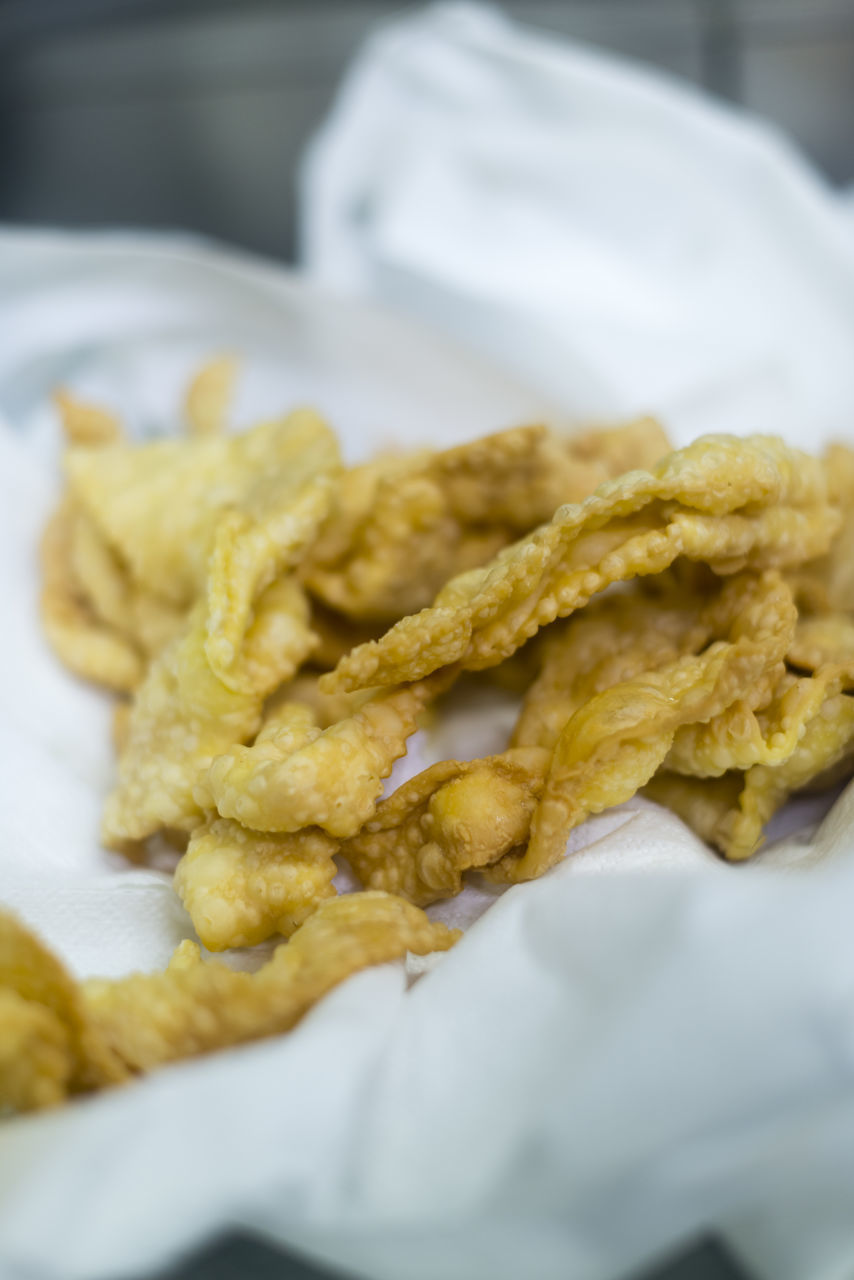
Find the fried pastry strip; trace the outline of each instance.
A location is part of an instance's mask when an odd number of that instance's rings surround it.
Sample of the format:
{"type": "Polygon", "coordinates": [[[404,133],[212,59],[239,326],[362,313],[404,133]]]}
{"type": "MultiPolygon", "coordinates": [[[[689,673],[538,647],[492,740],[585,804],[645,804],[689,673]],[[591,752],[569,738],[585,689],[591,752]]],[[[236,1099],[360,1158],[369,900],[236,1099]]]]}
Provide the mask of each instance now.
{"type": "Polygon", "coordinates": [[[854,617],[839,612],[832,612],[815,616],[803,616],[799,618],[794,638],[787,657],[789,664],[801,670],[814,671],[827,664],[845,664],[854,661],[854,617]]]}
{"type": "Polygon", "coordinates": [[[403,957],[408,950],[418,955],[450,948],[459,934],[431,921],[419,910],[399,898],[380,893],[356,893],[324,902],[257,973],[236,972],[217,962],[203,963],[194,944],[183,942],[165,973],[134,976],[114,982],[89,982],[83,987],[88,1015],[102,1037],[131,1072],[147,1071],[165,1063],[290,1030],[328,991],[359,970],[403,957]]]}
{"type": "Polygon", "coordinates": [[[249,831],[233,820],[214,817],[195,829],[175,872],[175,887],[189,914],[201,942],[211,951],[254,945],[277,933],[288,937],[316,909],[320,902],[336,893],[332,881],[337,869],[333,858],[339,843],[314,827],[292,834],[265,834],[249,831]]]}
{"type": "Polygon", "coordinates": [[[442,761],[414,777],[382,802],[361,831],[340,848],[360,880],[368,888],[398,893],[419,906],[460,893],[463,871],[485,867],[526,843],[532,817],[548,771],[549,751],[536,748],[512,749],[500,755],[470,762],[442,761]]]}
{"type": "Polygon", "coordinates": [[[591,603],[585,610],[541,632],[540,672],[527,691],[511,741],[511,746],[539,746],[552,749],[571,716],[593,696],[624,681],[664,666],[682,655],[698,652],[714,635],[714,619],[702,596],[686,591],[675,579],[662,595],[648,596],[636,587],[591,603]]]}
{"type": "Polygon", "coordinates": [[[854,449],[840,444],[829,446],[823,461],[827,474],[831,500],[840,507],[844,517],[840,531],[826,554],[803,566],[792,575],[799,607],[805,612],[818,614],[831,613],[854,614],[854,449]]]}
{"type": "Polygon", "coordinates": [[[72,558],[74,513],[71,504],[65,501],[49,520],[42,536],[40,551],[42,573],[41,616],[45,633],[56,655],[75,674],[121,692],[129,691],[139,683],[143,673],[142,657],[135,645],[116,629],[98,618],[85,596],[76,577],[72,558]]]}
{"type": "Polygon", "coordinates": [[[21,1112],[56,1105],[66,1097],[74,1063],[69,1047],[68,1031],[58,1017],[46,1007],[25,999],[12,990],[0,988],[0,1116],[6,1111],[21,1112]]]}
{"type": "Polygon", "coordinates": [[[79,1091],[123,1080],[126,1070],[95,1027],[90,1024],[78,988],[57,959],[13,916],[0,910],[0,1109],[24,1110],[61,1101],[69,1090],[79,1091]]]}
{"type": "Polygon", "coordinates": [[[229,688],[212,670],[207,657],[208,615],[204,601],[194,606],[183,633],[163,650],[152,664],[131,708],[125,745],[119,763],[119,782],[105,803],[102,836],[110,847],[145,838],[164,826],[190,832],[202,819],[202,810],[193,798],[193,788],[212,760],[236,742],[249,740],[261,724],[263,701],[272,688],[292,675],[312,647],[308,603],[296,580],[285,578],[273,583],[261,597],[244,645],[242,667],[246,678],[240,689],[229,688]]]}
{"type": "Polygon", "coordinates": [[[490,871],[496,879],[513,882],[538,877],[561,858],[569,832],[588,816],[629,799],[650,779],[665,759],[680,726],[710,721],[737,701],[760,705],[779,678],[797,618],[790,590],[778,573],[772,570],[761,575],[741,574],[725,584],[714,607],[717,617],[716,630],[726,631],[728,638],[714,641],[700,654],[682,656],[658,670],[649,671],[595,695],[575,712],[558,738],[541,800],[532,819],[530,840],[525,854],[507,856],[490,871]]]}
{"type": "Polygon", "coordinates": [[[481,669],[500,662],[549,622],[572,613],[611,583],[662,572],[680,556],[707,563],[718,572],[794,565],[826,550],[839,527],[840,515],[828,498],[827,474],[821,463],[771,437],[738,438],[708,437],[668,456],[648,472],[636,471],[604,485],[582,504],[561,507],[551,522],[500,553],[490,564],[452,580],[441,590],[432,607],[398,622],[380,640],[357,647],[323,678],[322,687],[330,691],[391,684],[418,679],[444,666],[459,662],[465,669],[481,669]]]}
{"type": "Polygon", "coordinates": [[[21,1111],[54,1104],[75,1093],[116,1083],[165,1063],[290,1030],[333,987],[364,968],[401,958],[409,951],[421,955],[451,948],[460,933],[430,921],[417,907],[384,893],[357,893],[323,903],[257,973],[236,972],[217,962],[203,963],[195,943],[182,942],[165,972],[78,984],[30,932],[11,916],[0,912],[0,1111],[21,1111]]]}
{"type": "Polygon", "coordinates": [[[69,450],[65,463],[71,492],[126,567],[135,583],[178,606],[189,605],[204,588],[208,558],[218,523],[226,510],[240,511],[250,519],[262,519],[271,509],[281,510],[308,482],[338,470],[338,445],[330,429],[313,412],[303,410],[236,435],[200,436],[69,450]]]}
{"type": "MultiPolygon", "coordinates": [[[[269,618],[277,611],[269,609],[270,594],[263,596],[268,587],[273,594],[286,580],[281,576],[298,565],[328,511],[330,489],[325,475],[308,481],[298,492],[286,488],[283,498],[273,497],[258,519],[241,512],[228,512],[217,527],[208,569],[205,653],[212,672],[228,687],[239,692],[257,689],[260,683],[268,691],[271,687],[269,670],[280,671],[279,651],[287,644],[287,636],[265,635],[265,648],[260,652],[257,638],[258,620],[255,611],[259,598],[267,600],[269,618]]],[[[285,622],[292,617],[292,609],[284,608],[277,615],[285,622]]],[[[301,593],[296,582],[280,589],[301,593]]],[[[301,610],[300,623],[305,625],[301,610]]]]}
{"type": "Polygon", "coordinates": [[[852,685],[851,669],[830,666],[809,677],[783,676],[771,701],[759,711],[711,721],[706,735],[688,735],[675,741],[661,773],[646,788],[648,796],[672,808],[705,839],[716,846],[731,861],[750,857],[761,845],[763,827],[793,793],[834,774],[835,768],[850,760],[854,749],[854,698],[842,691],[852,685]],[[714,785],[705,785],[708,774],[714,778],[714,785]]]}
{"type": "Polygon", "coordinates": [[[184,416],[189,434],[193,436],[210,437],[224,434],[228,426],[228,416],[232,401],[237,370],[237,362],[229,356],[220,356],[204,364],[192,378],[186,390],[184,404],[184,416]]]}
{"type": "Polygon", "coordinates": [[[69,533],[71,572],[80,592],[99,621],[122,635],[145,656],[151,657],[179,632],[186,611],[132,582],[125,568],[103,538],[96,525],[83,510],[73,507],[69,533]]]}
{"type": "Polygon", "coordinates": [[[96,446],[117,443],[123,438],[123,430],[120,420],[112,413],[100,407],[78,400],[71,393],[59,388],[53,395],[53,401],[58,411],[63,432],[67,442],[72,445],[96,446]]]}
{"type": "Polygon", "coordinates": [[[514,428],[445,451],[379,459],[353,470],[340,479],[337,506],[305,575],[311,591],[326,604],[358,620],[393,621],[428,604],[448,578],[484,563],[514,537],[549,519],[561,503],[582,500],[626,462],[651,464],[668,450],[667,439],[657,423],[645,422],[564,439],[542,426],[514,428]]]}
{"type": "Polygon", "coordinates": [[[310,708],[301,703],[286,703],[268,720],[252,747],[236,745],[216,757],[196,791],[197,802],[256,831],[294,832],[313,825],[340,839],[354,835],[373,813],[382,790],[382,780],[390,774],[393,762],[405,753],[407,740],[416,729],[418,715],[450,683],[451,675],[443,672],[436,678],[376,694],[350,716],[321,731],[310,708]]]}

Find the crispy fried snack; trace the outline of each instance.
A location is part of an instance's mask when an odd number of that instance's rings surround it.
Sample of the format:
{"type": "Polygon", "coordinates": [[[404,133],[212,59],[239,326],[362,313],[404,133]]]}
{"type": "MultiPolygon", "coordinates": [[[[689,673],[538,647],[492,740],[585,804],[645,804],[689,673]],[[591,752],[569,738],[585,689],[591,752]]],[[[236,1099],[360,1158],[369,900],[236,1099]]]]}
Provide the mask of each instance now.
{"type": "Polygon", "coordinates": [[[197,803],[256,831],[294,832],[313,825],[340,839],[354,835],[373,813],[382,790],[382,780],[390,774],[393,762],[405,753],[407,740],[416,729],[419,714],[451,681],[452,673],[442,673],[436,678],[376,694],[350,716],[321,731],[309,705],[286,702],[268,720],[252,747],[234,746],[214,760],[195,792],[197,803]]]}
{"type": "Polygon", "coordinates": [[[84,594],[74,570],[73,549],[74,510],[66,500],[51,517],[43,533],[40,550],[42,577],[42,588],[40,604],[42,624],[52,648],[61,661],[75,674],[118,691],[126,692],[136,687],[143,675],[143,659],[137,647],[113,626],[99,618],[84,594]]]}
{"type": "Polygon", "coordinates": [[[204,817],[194,798],[192,790],[212,760],[236,742],[248,741],[260,726],[264,699],[274,687],[294,673],[312,647],[308,605],[301,588],[292,577],[274,582],[259,600],[242,651],[240,669],[243,679],[226,684],[211,667],[206,650],[209,634],[209,611],[204,600],[195,605],[183,632],[156,657],[138,691],[130,713],[125,744],[119,762],[119,781],[105,805],[102,834],[107,845],[121,847],[126,840],[142,840],[164,826],[190,832],[204,817]]]}
{"type": "Polygon", "coordinates": [[[382,624],[357,622],[312,600],[312,629],[318,638],[318,645],[311,655],[310,666],[321,671],[330,670],[355,646],[377,638],[382,632],[382,624]]]}
{"type": "Polygon", "coordinates": [[[313,412],[303,410],[236,435],[177,438],[136,445],[118,444],[94,448],[72,447],[65,462],[71,493],[138,584],[174,605],[187,606],[204,590],[208,559],[219,520],[228,509],[244,513],[250,520],[262,520],[272,512],[279,512],[308,482],[337,471],[339,463],[337,443],[330,429],[313,412]]]}
{"type": "Polygon", "coordinates": [[[403,957],[408,950],[418,955],[450,948],[460,934],[428,920],[421,911],[400,899],[381,893],[358,893],[327,901],[298,929],[289,942],[277,948],[271,960],[256,973],[236,972],[217,962],[203,963],[194,944],[183,942],[165,973],[134,976],[114,982],[90,982],[84,988],[88,1015],[103,1038],[131,1072],[148,1071],[162,1064],[290,1030],[328,991],[359,970],[403,957]]]}
{"type": "Polygon", "coordinates": [[[153,656],[179,632],[187,611],[132,582],[128,573],[88,515],[69,501],[70,514],[70,578],[98,620],[121,635],[146,658],[153,656]]]}
{"type": "Polygon", "coordinates": [[[787,673],[780,678],[770,699],[756,710],[737,705],[699,730],[678,733],[661,773],[648,785],[646,794],[676,811],[694,830],[731,860],[747,859],[762,845],[762,828],[793,793],[815,783],[835,780],[834,770],[842,763],[850,764],[854,746],[854,698],[842,691],[854,685],[851,668],[832,665],[820,669],[814,676],[797,678],[787,673]],[[714,785],[706,785],[706,778],[714,778],[714,785]]]}
{"type": "Polygon", "coordinates": [[[793,641],[787,656],[790,665],[801,670],[814,671],[827,664],[845,664],[854,660],[854,617],[843,613],[832,612],[815,616],[800,616],[793,641]]]}
{"type": "Polygon", "coordinates": [[[249,831],[235,821],[214,817],[195,829],[175,874],[175,887],[188,912],[201,942],[211,951],[255,945],[275,934],[290,935],[324,900],[336,893],[332,881],[337,869],[333,858],[339,843],[314,827],[291,834],[265,834],[249,831]]]}
{"type": "Polygon", "coordinates": [[[72,1094],[112,1084],[171,1061],[287,1031],[332,988],[359,970],[403,957],[407,951],[421,955],[450,948],[460,934],[430,921],[421,911],[398,898],[380,893],[358,893],[323,904],[257,973],[236,972],[219,963],[203,963],[195,943],[182,942],[165,972],[107,981],[95,980],[77,986],[56,959],[15,918],[0,912],[0,1114],[52,1105],[72,1094]]]}
{"type": "Polygon", "coordinates": [[[13,916],[0,911],[0,1113],[7,1109],[26,1110],[59,1102],[71,1091],[78,1091],[120,1081],[127,1075],[123,1066],[86,1015],[77,986],[52,954],[13,916]]]}
{"type": "Polygon", "coordinates": [[[0,1117],[6,1111],[21,1112],[55,1105],[63,1101],[68,1091],[73,1062],[69,1047],[68,1031],[58,1017],[46,1007],[26,1000],[12,990],[0,988],[0,1117]]]}
{"type": "Polygon", "coordinates": [[[841,529],[827,553],[816,560],[802,566],[792,575],[799,607],[805,611],[818,614],[831,612],[854,614],[854,449],[838,444],[829,446],[824,460],[831,498],[840,508],[844,517],[841,529]]]}
{"type": "Polygon", "coordinates": [[[539,426],[515,428],[438,453],[426,451],[407,457],[381,458],[349,472],[340,480],[337,505],[306,570],[306,580],[312,592],[328,605],[358,620],[393,621],[428,604],[448,578],[484,563],[514,537],[549,519],[560,504],[585,498],[599,483],[640,462],[650,465],[670,447],[660,426],[648,419],[628,426],[564,439],[539,426]]]}
{"type": "Polygon", "coordinates": [[[326,476],[310,479],[299,491],[287,487],[281,499],[276,495],[258,520],[238,511],[225,513],[217,528],[208,568],[205,655],[212,671],[228,687],[240,693],[264,688],[265,694],[283,678],[281,653],[292,645],[293,600],[299,599],[300,640],[305,631],[304,594],[295,580],[282,576],[298,565],[327,513],[331,491],[326,476]]]}
{"type": "Polygon", "coordinates": [[[658,595],[648,595],[636,584],[623,592],[594,601],[583,611],[541,632],[539,673],[527,691],[510,744],[515,747],[538,746],[552,750],[569,719],[590,698],[622,682],[660,668],[682,656],[700,651],[714,635],[714,603],[710,608],[704,595],[687,590],[675,577],[663,583],[658,595]]]}
{"type": "Polygon", "coordinates": [[[550,758],[549,751],[531,747],[465,763],[451,760],[438,763],[407,782],[379,805],[375,814],[358,834],[344,843],[340,849],[365,887],[397,893],[420,906],[460,893],[463,871],[489,866],[507,854],[518,853],[527,842],[531,820],[544,786],[550,758]]]}
{"type": "Polygon", "coordinates": [[[490,564],[455,578],[442,589],[432,607],[400,621],[378,641],[359,646],[322,679],[325,690],[353,689],[419,679],[447,665],[459,663],[466,669],[481,669],[501,662],[545,624],[572,613],[609,584],[664,571],[680,556],[707,563],[717,572],[793,565],[827,550],[841,520],[829,497],[824,465],[770,437],[708,437],[665,458],[648,472],[636,471],[604,485],[585,502],[560,508],[551,522],[500,553],[490,564]]]}
{"type": "Polygon", "coordinates": [[[80,401],[66,391],[59,389],[54,394],[52,398],[59,415],[63,432],[68,443],[74,445],[94,446],[117,443],[124,436],[120,420],[112,413],[100,407],[80,401]]]}
{"type": "Polygon", "coordinates": [[[220,356],[204,364],[193,377],[186,391],[184,405],[184,415],[189,435],[203,437],[223,435],[228,427],[228,419],[237,371],[237,362],[229,356],[220,356]]]}
{"type": "Polygon", "coordinates": [[[561,859],[568,833],[586,817],[631,798],[660,768],[681,726],[708,722],[738,701],[760,706],[779,679],[797,618],[790,590],[777,571],[769,571],[761,575],[741,574],[726,583],[709,609],[714,632],[727,637],[713,642],[698,655],[690,654],[597,693],[574,713],[557,740],[542,797],[532,820],[530,842],[524,855],[507,855],[490,873],[504,882],[536,878],[561,859]]]}
{"type": "Polygon", "coordinates": [[[672,445],[662,425],[653,417],[644,417],[614,426],[596,426],[572,434],[567,443],[569,454],[575,463],[588,465],[592,471],[588,494],[605,481],[638,469],[647,470],[672,450],[672,445]]]}

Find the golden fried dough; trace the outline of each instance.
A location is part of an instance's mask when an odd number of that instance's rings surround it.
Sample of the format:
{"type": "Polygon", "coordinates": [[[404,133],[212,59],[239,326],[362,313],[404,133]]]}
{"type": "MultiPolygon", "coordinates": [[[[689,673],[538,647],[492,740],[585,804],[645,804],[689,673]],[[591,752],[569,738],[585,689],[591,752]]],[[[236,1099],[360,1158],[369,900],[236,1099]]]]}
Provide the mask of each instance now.
{"type": "Polygon", "coordinates": [[[96,446],[116,443],[123,438],[123,430],[120,420],[112,413],[97,406],[77,400],[72,394],[61,389],[54,392],[53,401],[59,413],[60,422],[67,442],[72,445],[96,446]]]}
{"type": "MultiPolygon", "coordinates": [[[[312,478],[297,491],[286,487],[281,503],[275,496],[257,520],[239,511],[225,513],[217,527],[208,567],[206,590],[207,610],[205,653],[211,669],[223,683],[236,691],[254,690],[261,684],[270,691],[268,671],[282,667],[278,651],[289,643],[287,635],[269,635],[269,625],[260,625],[259,611],[285,622],[295,614],[289,600],[304,596],[298,584],[281,576],[298,565],[308,545],[312,541],[328,509],[330,491],[326,476],[312,478]],[[284,592],[289,596],[285,607],[271,604],[271,598],[284,592]]],[[[305,607],[301,603],[299,611],[300,626],[305,628],[305,607]]]]}
{"type": "Polygon", "coordinates": [[[543,626],[578,609],[609,584],[664,571],[680,556],[708,563],[715,571],[729,573],[746,565],[755,568],[789,566],[826,551],[839,527],[840,514],[829,500],[827,474],[821,463],[771,437],[738,438],[709,436],[665,458],[648,472],[636,471],[604,485],[583,503],[560,508],[552,522],[501,552],[490,564],[451,580],[439,593],[433,606],[399,622],[379,640],[358,647],[322,679],[328,691],[390,684],[419,679],[444,666],[459,662],[465,669],[481,669],[502,661],[543,626]]]}
{"type": "Polygon", "coordinates": [[[312,592],[329,606],[359,620],[391,621],[426,606],[449,577],[483,564],[512,538],[547,520],[562,503],[581,500],[629,461],[651,464],[669,448],[659,424],[646,422],[565,439],[540,426],[514,428],[438,453],[425,451],[407,458],[383,458],[348,473],[339,481],[339,498],[327,528],[309,562],[305,577],[312,592]]]}
{"type": "Polygon", "coordinates": [[[204,588],[208,559],[218,521],[227,510],[241,511],[251,519],[262,519],[272,510],[282,510],[289,495],[297,495],[309,481],[336,472],[339,462],[337,443],[330,429],[314,413],[304,409],[277,421],[264,423],[238,435],[177,438],[135,445],[117,444],[94,448],[72,447],[65,458],[70,490],[138,584],[176,605],[188,605],[204,588]]]}
{"type": "Polygon", "coordinates": [[[752,855],[762,843],[762,829],[793,792],[826,780],[828,784],[837,780],[836,768],[844,762],[849,765],[854,751],[854,699],[842,691],[854,684],[850,667],[827,666],[810,677],[783,676],[770,702],[751,716],[740,716],[735,723],[719,725],[710,740],[676,742],[663,773],[646,788],[649,796],[670,807],[728,858],[739,861],[752,855]],[[709,774],[722,774],[719,786],[705,788],[698,783],[709,774]]]}
{"type": "Polygon", "coordinates": [[[237,370],[237,362],[229,356],[220,356],[204,364],[193,377],[185,394],[184,415],[189,435],[205,437],[222,435],[227,429],[237,370]]]}
{"type": "Polygon", "coordinates": [[[854,449],[839,444],[829,446],[823,461],[826,468],[831,499],[841,510],[844,518],[841,529],[827,553],[814,561],[800,567],[793,575],[799,607],[809,612],[820,614],[830,612],[854,614],[854,449]]]}
{"type": "Polygon", "coordinates": [[[395,760],[405,753],[407,740],[416,729],[419,714],[451,681],[445,672],[435,678],[375,695],[347,718],[321,731],[309,706],[284,703],[277,714],[268,720],[252,747],[234,746],[214,760],[196,789],[197,802],[256,831],[294,832],[313,825],[340,839],[354,835],[371,815],[395,760]]]}
{"type": "Polygon", "coordinates": [[[549,751],[529,747],[470,762],[442,761],[404,784],[380,805],[359,834],[344,843],[340,849],[365,887],[397,893],[420,906],[460,893],[463,871],[486,867],[527,842],[531,819],[542,791],[550,759],[549,751]]]}
{"type": "Polygon", "coordinates": [[[287,1031],[332,988],[363,968],[404,957],[407,951],[421,955],[450,948],[460,934],[430,920],[416,907],[384,893],[357,893],[323,903],[257,973],[235,972],[219,962],[203,963],[197,946],[187,940],[179,946],[166,972],[75,984],[55,958],[15,918],[0,912],[0,1113],[50,1106],[71,1094],[119,1082],[164,1063],[287,1031]]]}
{"type": "Polygon", "coordinates": [[[813,671],[827,664],[845,664],[854,660],[854,617],[843,613],[832,612],[815,616],[800,616],[787,658],[790,665],[802,670],[813,671]]]}
{"type": "Polygon", "coordinates": [[[357,893],[326,901],[271,958],[257,973],[235,972],[219,962],[204,963],[192,943],[184,942],[165,973],[133,976],[113,982],[89,982],[84,987],[88,1016],[106,1042],[131,1072],[149,1071],[161,1064],[289,1030],[332,988],[361,969],[403,957],[408,950],[418,955],[450,948],[459,935],[440,924],[431,923],[421,911],[400,899],[381,893],[357,893]]]}
{"type": "Polygon", "coordinates": [[[683,655],[698,652],[713,636],[713,620],[702,596],[685,592],[675,580],[665,594],[649,597],[636,587],[594,601],[583,611],[540,632],[540,672],[527,691],[511,741],[513,746],[540,746],[552,749],[571,716],[591,697],[626,680],[661,667],[683,655]]]}
{"type": "Polygon", "coordinates": [[[69,534],[71,575],[87,605],[98,620],[121,635],[145,657],[154,655],[178,632],[184,620],[185,611],[132,582],[125,568],[103,538],[96,525],[82,509],[72,507],[69,534]]]}
{"type": "Polygon", "coordinates": [[[5,1111],[20,1112],[56,1105],[66,1097],[74,1062],[69,1047],[68,1031],[58,1017],[46,1007],[24,999],[12,990],[0,988],[0,1117],[5,1111]]]}
{"type": "Polygon", "coordinates": [[[713,641],[701,654],[681,656],[658,670],[649,671],[596,694],[574,713],[557,740],[542,797],[532,820],[529,845],[524,855],[507,855],[491,872],[498,879],[512,881],[529,879],[540,875],[562,857],[568,833],[588,816],[629,799],[661,766],[681,726],[710,721],[738,700],[760,704],[781,673],[783,660],[793,633],[796,615],[790,589],[776,571],[760,575],[742,574],[725,583],[715,604],[716,630],[727,638],[713,641]]]}
{"type": "Polygon", "coordinates": [[[87,1018],[78,987],[58,961],[17,918],[0,910],[0,1112],[5,1107],[21,1109],[60,1101],[66,1089],[82,1090],[122,1080],[126,1073],[121,1063],[87,1018]],[[12,1045],[26,1056],[26,1067],[22,1069],[12,1045]],[[27,1070],[33,1073],[28,1085],[27,1070]]]}
{"type": "Polygon", "coordinates": [[[273,603],[268,611],[263,595],[246,639],[243,668],[246,679],[235,688],[225,684],[212,669],[205,650],[209,632],[208,612],[204,600],[194,607],[183,632],[153,662],[132,704],[125,746],[120,758],[118,784],[106,801],[102,830],[104,841],[111,846],[143,838],[166,826],[190,832],[202,820],[202,811],[192,795],[195,785],[213,760],[234,743],[247,741],[259,728],[265,696],[293,674],[312,647],[308,606],[299,584],[285,580],[268,587],[273,603]]]}
{"type": "Polygon", "coordinates": [[[290,935],[325,899],[335,893],[332,881],[337,869],[333,858],[339,843],[314,827],[291,834],[265,834],[249,831],[233,820],[214,817],[196,828],[177,868],[174,883],[202,943],[211,951],[254,945],[275,934],[290,935]]]}
{"type": "Polygon", "coordinates": [[[108,623],[99,619],[85,596],[74,571],[73,554],[74,510],[66,500],[51,517],[42,535],[40,554],[42,574],[41,617],[45,633],[56,655],[75,674],[121,692],[129,691],[139,683],[144,669],[142,656],[134,644],[108,623]]]}

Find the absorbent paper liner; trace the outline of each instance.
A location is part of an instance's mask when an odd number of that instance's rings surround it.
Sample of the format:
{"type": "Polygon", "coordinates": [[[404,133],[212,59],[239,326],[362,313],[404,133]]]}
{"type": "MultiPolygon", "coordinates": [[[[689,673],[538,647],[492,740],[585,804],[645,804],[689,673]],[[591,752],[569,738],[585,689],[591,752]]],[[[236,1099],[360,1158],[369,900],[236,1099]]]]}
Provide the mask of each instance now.
{"type": "MultiPolygon", "coordinates": [[[[473,925],[464,941],[409,989],[402,965],[361,973],[332,994],[289,1036],[164,1070],[139,1085],[0,1127],[0,1275],[16,1280],[112,1280],[155,1269],[202,1240],[237,1225],[361,1275],[399,1280],[472,1277],[613,1280],[699,1230],[718,1230],[762,1276],[783,1280],[841,1280],[854,1266],[854,796],[846,793],[812,837],[799,830],[753,866],[725,868],[671,815],[638,801],[601,816],[573,835],[574,856],[538,882],[500,893],[470,889],[436,914],[473,925]]],[[[344,303],[262,264],[173,239],[7,234],[0,237],[0,579],[4,588],[0,651],[0,898],[20,912],[81,975],[161,966],[190,926],[164,875],[123,866],[96,845],[97,818],[112,769],[107,699],[69,679],[49,653],[36,625],[35,539],[57,488],[58,438],[44,398],[57,381],[122,408],[140,435],[169,429],[183,381],[195,362],[221,348],[246,352],[246,376],[235,413],[240,423],[300,401],[328,413],[352,458],[395,439],[448,443],[517,421],[584,411],[568,394],[554,405],[439,337],[362,303],[344,303]]],[[[506,707],[494,719],[462,714],[442,731],[461,755],[493,748],[506,707]]],[[[438,746],[422,735],[402,769],[415,770],[438,746]]],[[[832,207],[823,221],[800,220],[803,251],[818,241],[832,207]]],[[[816,443],[806,413],[797,427],[804,444],[816,443]]],[[[840,250],[838,290],[850,277],[840,250]]],[[[842,331],[854,311],[833,313],[842,331]]]]}

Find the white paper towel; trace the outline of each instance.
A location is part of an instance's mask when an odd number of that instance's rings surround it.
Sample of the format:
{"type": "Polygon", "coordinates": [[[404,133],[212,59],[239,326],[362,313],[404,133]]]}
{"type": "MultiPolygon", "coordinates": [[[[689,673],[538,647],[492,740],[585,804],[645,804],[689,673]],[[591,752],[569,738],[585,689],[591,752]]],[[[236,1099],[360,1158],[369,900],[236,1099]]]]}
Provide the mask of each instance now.
{"type": "MultiPolygon", "coordinates": [[[[699,1230],[719,1230],[767,1280],[842,1280],[854,1267],[854,839],[854,796],[846,794],[813,839],[788,840],[783,853],[809,869],[723,868],[673,817],[639,801],[593,820],[573,837],[574,856],[541,881],[498,895],[471,889],[453,906],[467,921],[492,904],[461,944],[407,994],[402,970],[389,966],[359,976],[334,993],[290,1036],[166,1070],[136,1087],[0,1128],[0,1277],[22,1280],[104,1280],[141,1273],[227,1226],[245,1226],[361,1275],[399,1280],[614,1279],[699,1230]]],[[[453,259],[479,281],[496,280],[496,297],[474,297],[415,254],[394,289],[415,310],[429,293],[451,328],[450,297],[471,336],[533,374],[540,396],[430,334],[366,306],[329,298],[266,266],[175,240],[6,234],[0,245],[0,576],[5,595],[0,641],[0,896],[37,925],[78,973],[158,966],[189,925],[162,875],[124,869],[97,850],[96,817],[110,767],[105,705],[59,671],[37,631],[34,538],[54,492],[57,439],[44,396],[58,380],[127,408],[138,432],[167,430],[181,383],[195,360],[222,346],[247,352],[247,379],[237,410],[241,422],[295,400],[319,403],[342,433],[350,456],[402,435],[448,442],[539,413],[546,393],[567,413],[663,409],[684,433],[695,427],[779,426],[809,445],[848,417],[851,368],[836,357],[848,341],[850,268],[831,200],[775,142],[658,82],[590,55],[526,40],[487,15],[443,10],[400,26],[371,46],[314,161],[312,207],[320,243],[342,213],[335,189],[337,134],[385,105],[390,147],[400,116],[412,141],[362,203],[363,231],[351,244],[361,287],[384,291],[395,272],[374,267],[386,192],[405,211],[432,171],[438,183],[473,88],[488,89],[505,146],[493,148],[494,169],[456,161],[449,178],[494,174],[482,249],[463,237],[453,259]],[[531,152],[529,174],[586,187],[601,170],[600,195],[643,130],[665,169],[670,148],[691,164],[676,226],[685,250],[658,295],[661,322],[631,354],[655,313],[645,288],[670,252],[664,237],[657,259],[625,208],[606,224],[611,249],[625,239],[609,296],[587,275],[568,312],[546,276],[498,274],[491,232],[513,223],[518,186],[501,159],[524,153],[532,100],[552,138],[589,121],[587,152],[531,152]],[[762,219],[769,251],[762,259],[770,331],[736,314],[698,289],[703,245],[714,247],[723,300],[738,274],[738,199],[753,235],[762,219]],[[726,236],[714,241],[704,205],[687,190],[695,172],[723,173],[728,152],[726,236]],[[802,311],[776,305],[809,293],[814,344],[801,344],[802,311]],[[423,89],[418,130],[406,110],[415,84],[423,89]],[[518,353],[507,346],[514,309],[518,353]],[[774,196],[756,210],[763,182],[774,196]],[[769,368],[786,376],[783,397],[769,368]]],[[[575,222],[549,221],[564,263],[586,269],[575,222]]],[[[436,194],[437,254],[454,249],[442,202],[436,194]]],[[[370,132],[357,132],[342,177],[359,168],[370,132]]],[[[312,256],[329,278],[354,283],[324,252],[312,256]]],[[[444,731],[475,745],[469,723],[444,731]]],[[[759,306],[745,283],[743,309],[759,306]]],[[[512,241],[524,257],[529,230],[512,241]]],[[[443,745],[421,741],[422,759],[443,745]]]]}

